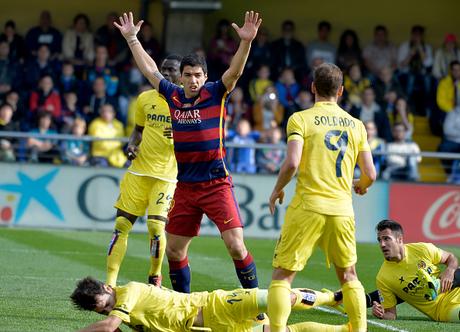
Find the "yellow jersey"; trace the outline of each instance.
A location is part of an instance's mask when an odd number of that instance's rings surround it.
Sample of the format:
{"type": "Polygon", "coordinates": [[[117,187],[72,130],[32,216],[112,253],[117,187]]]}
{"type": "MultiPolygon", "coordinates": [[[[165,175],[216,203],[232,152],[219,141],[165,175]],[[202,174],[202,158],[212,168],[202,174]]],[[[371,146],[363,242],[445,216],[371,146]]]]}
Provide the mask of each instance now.
{"type": "Polygon", "coordinates": [[[429,274],[432,279],[437,279],[441,270],[436,265],[440,263],[442,256],[442,250],[430,243],[411,243],[404,245],[405,253],[403,260],[399,262],[384,261],[377,275],[376,280],[377,287],[380,291],[383,298],[382,304],[385,309],[393,307],[397,304],[396,296],[414,307],[434,320],[439,320],[445,307],[449,306],[453,292],[440,293],[434,300],[429,299],[430,290],[417,273],[419,269],[423,269],[429,274]]]}
{"type": "Polygon", "coordinates": [[[137,99],[136,103],[135,124],[144,128],[138,154],[132,163],[128,170],[135,175],[148,176],[154,177],[169,182],[176,182],[177,172],[177,165],[174,153],[174,147],[172,138],[168,138],[163,135],[166,128],[171,128],[171,119],[168,105],[164,98],[155,90],[149,90],[140,94],[137,99]]]}
{"type": "Polygon", "coordinates": [[[141,331],[158,331],[171,332],[190,331],[194,320],[198,313],[200,308],[206,305],[209,294],[208,292],[195,292],[191,294],[180,293],[170,290],[136,282],[129,282],[128,284],[119,287],[115,287],[116,295],[116,303],[113,310],[109,314],[120,318],[123,322],[134,330],[141,331]]]}
{"type": "Polygon", "coordinates": [[[361,121],[351,116],[334,102],[316,102],[312,108],[293,114],[289,119],[287,127],[287,141],[298,140],[303,142],[303,148],[301,160],[298,171],[298,176],[295,194],[291,204],[298,205],[300,200],[306,210],[328,215],[354,216],[351,190],[354,170],[359,152],[370,150],[364,125],[361,121]]]}
{"type": "MultiPolygon", "coordinates": [[[[123,124],[115,118],[111,123],[107,123],[99,117],[91,122],[88,129],[88,135],[103,138],[120,138],[124,137],[124,133],[123,124]]],[[[109,158],[113,154],[114,150],[121,149],[122,147],[122,142],[118,140],[105,140],[103,141],[94,141],[92,144],[91,155],[97,157],[102,157],[109,158]]]]}

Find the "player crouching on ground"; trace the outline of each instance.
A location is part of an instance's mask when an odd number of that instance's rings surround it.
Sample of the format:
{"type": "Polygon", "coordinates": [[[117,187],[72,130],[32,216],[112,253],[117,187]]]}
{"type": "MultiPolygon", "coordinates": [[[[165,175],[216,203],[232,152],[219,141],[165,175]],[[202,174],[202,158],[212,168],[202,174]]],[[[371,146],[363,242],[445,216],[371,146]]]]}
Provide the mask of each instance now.
{"type": "MultiPolygon", "coordinates": [[[[78,309],[94,311],[109,317],[88,326],[80,331],[120,331],[119,326],[124,323],[136,331],[164,331],[168,332],[191,331],[247,332],[251,331],[266,332],[270,331],[268,325],[253,326],[255,316],[262,312],[266,311],[268,290],[264,289],[237,289],[230,291],[217,290],[210,292],[194,292],[189,294],[176,292],[168,289],[136,282],[131,282],[125,285],[117,287],[111,287],[91,277],[87,277],[77,282],[77,286],[70,297],[73,303],[78,309]]],[[[320,305],[336,305],[333,292],[320,292],[308,289],[291,289],[291,306],[293,310],[307,310],[320,305]]],[[[296,324],[289,325],[286,330],[292,332],[314,331],[317,323],[311,322],[304,322],[296,324]]],[[[331,326],[331,331],[346,331],[346,325],[331,326]]]]}

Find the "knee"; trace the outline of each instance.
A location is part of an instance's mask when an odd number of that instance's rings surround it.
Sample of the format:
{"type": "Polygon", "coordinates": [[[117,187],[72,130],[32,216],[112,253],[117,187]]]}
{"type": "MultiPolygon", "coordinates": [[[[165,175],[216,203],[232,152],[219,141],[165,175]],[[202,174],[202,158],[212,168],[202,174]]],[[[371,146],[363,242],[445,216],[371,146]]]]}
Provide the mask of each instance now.
{"type": "Polygon", "coordinates": [[[352,267],[342,269],[338,269],[337,274],[340,284],[342,285],[346,283],[351,281],[358,280],[358,279],[355,267],[354,266],[352,267]]]}
{"type": "Polygon", "coordinates": [[[235,240],[225,244],[229,253],[232,258],[236,260],[241,260],[245,259],[248,253],[248,252],[243,241],[239,240],[235,240]]]}

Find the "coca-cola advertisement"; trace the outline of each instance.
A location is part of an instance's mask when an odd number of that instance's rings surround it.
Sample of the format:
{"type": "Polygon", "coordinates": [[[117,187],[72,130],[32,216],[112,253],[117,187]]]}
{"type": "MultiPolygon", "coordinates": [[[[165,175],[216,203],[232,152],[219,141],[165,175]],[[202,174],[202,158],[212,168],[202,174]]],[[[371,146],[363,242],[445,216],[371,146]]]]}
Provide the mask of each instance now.
{"type": "Polygon", "coordinates": [[[405,242],[429,242],[437,244],[454,245],[460,246],[460,186],[411,184],[395,183],[390,186],[389,213],[390,218],[402,224],[405,232],[404,236],[405,242]]]}

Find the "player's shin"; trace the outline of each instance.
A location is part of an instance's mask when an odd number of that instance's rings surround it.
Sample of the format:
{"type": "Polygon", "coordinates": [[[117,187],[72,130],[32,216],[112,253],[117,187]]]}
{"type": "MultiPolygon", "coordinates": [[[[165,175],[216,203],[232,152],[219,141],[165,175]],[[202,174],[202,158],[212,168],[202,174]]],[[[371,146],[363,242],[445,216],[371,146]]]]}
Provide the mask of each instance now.
{"type": "Polygon", "coordinates": [[[282,280],[272,280],[269,288],[268,295],[268,314],[270,321],[270,332],[285,332],[287,324],[288,319],[291,311],[291,300],[290,295],[291,291],[289,282],[282,280]]]}
{"type": "Polygon", "coordinates": [[[133,226],[131,222],[126,218],[122,216],[118,216],[116,219],[115,226],[112,238],[110,242],[108,250],[107,263],[107,275],[106,284],[107,284],[113,287],[116,286],[117,279],[119,270],[127,249],[128,235],[133,226]]]}
{"type": "Polygon", "coordinates": [[[161,274],[162,264],[165,252],[166,244],[166,239],[164,230],[165,228],[165,224],[163,221],[149,218],[147,221],[147,225],[149,234],[150,246],[150,260],[149,279],[149,283],[153,284],[156,286],[161,286],[161,274]]]}
{"type": "Polygon", "coordinates": [[[364,289],[362,285],[359,280],[353,280],[346,283],[342,285],[343,297],[343,301],[345,309],[349,317],[350,323],[353,331],[366,331],[367,327],[366,313],[366,301],[364,289]]]}
{"type": "Polygon", "coordinates": [[[187,256],[183,260],[179,261],[169,261],[169,270],[170,268],[169,274],[171,282],[172,287],[175,291],[185,293],[190,293],[191,275],[187,256]]]}
{"type": "Polygon", "coordinates": [[[252,256],[248,251],[247,257],[242,260],[234,260],[235,269],[238,277],[243,288],[258,288],[258,282],[256,266],[252,256]]]}

